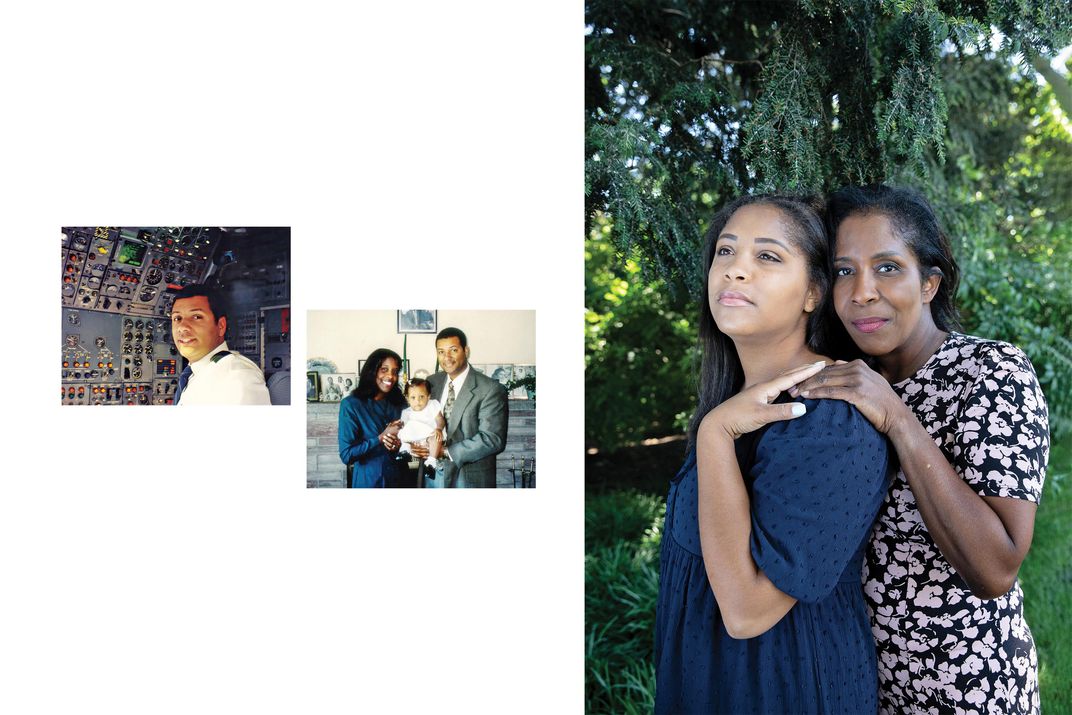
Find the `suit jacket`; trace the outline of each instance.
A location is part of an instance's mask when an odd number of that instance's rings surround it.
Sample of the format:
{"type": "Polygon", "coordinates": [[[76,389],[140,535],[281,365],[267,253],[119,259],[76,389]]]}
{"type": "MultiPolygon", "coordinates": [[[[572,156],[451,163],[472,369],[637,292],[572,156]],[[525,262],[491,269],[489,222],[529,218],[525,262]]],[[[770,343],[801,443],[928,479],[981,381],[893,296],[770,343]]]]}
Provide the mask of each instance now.
{"type": "Polygon", "coordinates": [[[340,402],[338,437],[340,460],[347,465],[353,465],[352,488],[373,487],[395,487],[405,475],[403,462],[396,462],[394,453],[388,452],[379,441],[379,434],[389,422],[399,418],[402,407],[383,401],[378,402],[371,399],[360,399],[351,394],[340,402]]]}
{"type": "MultiPolygon", "coordinates": [[[[460,394],[456,395],[450,416],[447,420],[446,445],[451,458],[442,460],[446,488],[496,487],[496,456],[505,449],[507,434],[508,404],[506,390],[500,383],[471,368],[460,394]]],[[[432,388],[432,396],[438,399],[446,386],[448,378],[445,372],[438,372],[428,378],[432,388]]]]}

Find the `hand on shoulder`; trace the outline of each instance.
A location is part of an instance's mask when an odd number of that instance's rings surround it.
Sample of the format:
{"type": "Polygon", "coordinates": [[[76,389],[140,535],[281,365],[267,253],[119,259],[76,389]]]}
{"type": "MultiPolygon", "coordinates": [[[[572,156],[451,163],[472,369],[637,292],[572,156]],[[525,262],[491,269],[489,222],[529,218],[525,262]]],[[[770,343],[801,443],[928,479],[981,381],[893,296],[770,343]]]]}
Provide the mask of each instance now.
{"type": "Polygon", "coordinates": [[[825,363],[821,361],[794,369],[765,382],[756,384],[740,392],[718,406],[704,417],[698,429],[699,438],[723,435],[736,439],[742,435],[756,430],[772,422],[793,419],[806,414],[806,407],[801,403],[796,402],[772,404],[779,394],[820,371],[825,363]]]}
{"type": "Polygon", "coordinates": [[[860,359],[849,362],[839,361],[790,389],[789,393],[794,397],[799,396],[811,399],[840,399],[853,405],[881,433],[888,434],[904,419],[915,418],[886,380],[860,359]]]}

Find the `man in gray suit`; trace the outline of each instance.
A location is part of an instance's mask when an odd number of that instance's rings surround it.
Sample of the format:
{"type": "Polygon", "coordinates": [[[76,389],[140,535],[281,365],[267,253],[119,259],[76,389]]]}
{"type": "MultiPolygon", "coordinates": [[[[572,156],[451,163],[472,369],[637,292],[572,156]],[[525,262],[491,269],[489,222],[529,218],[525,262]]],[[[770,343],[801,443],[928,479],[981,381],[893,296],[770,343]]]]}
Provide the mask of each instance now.
{"type": "Polygon", "coordinates": [[[435,343],[438,361],[442,370],[429,377],[432,396],[441,403],[446,421],[445,442],[430,440],[430,447],[413,446],[414,455],[424,458],[431,454],[439,460],[440,468],[425,484],[430,487],[467,488],[496,488],[496,455],[503,451],[506,443],[508,410],[507,392],[501,384],[472,369],[468,363],[469,351],[465,334],[457,328],[446,328],[438,333],[435,343]]]}

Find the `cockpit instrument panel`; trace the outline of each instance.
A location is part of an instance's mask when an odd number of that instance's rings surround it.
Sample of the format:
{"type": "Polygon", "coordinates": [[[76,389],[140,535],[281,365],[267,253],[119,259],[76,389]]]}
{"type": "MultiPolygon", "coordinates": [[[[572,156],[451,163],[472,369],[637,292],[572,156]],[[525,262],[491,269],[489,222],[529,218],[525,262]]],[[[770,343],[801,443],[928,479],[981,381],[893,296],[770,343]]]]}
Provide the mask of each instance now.
{"type": "MultiPolygon", "coordinates": [[[[233,305],[228,332],[229,348],[242,353],[261,366],[266,378],[282,364],[277,358],[266,365],[264,324],[257,320],[261,307],[289,307],[289,229],[194,227],[66,227],[62,229],[61,257],[61,290],[63,314],[61,404],[171,404],[184,363],[171,338],[170,315],[175,293],[186,285],[205,282],[210,278],[233,305]],[[254,316],[252,325],[246,324],[246,316],[254,316]]],[[[289,344],[285,368],[289,373],[289,344]]]]}

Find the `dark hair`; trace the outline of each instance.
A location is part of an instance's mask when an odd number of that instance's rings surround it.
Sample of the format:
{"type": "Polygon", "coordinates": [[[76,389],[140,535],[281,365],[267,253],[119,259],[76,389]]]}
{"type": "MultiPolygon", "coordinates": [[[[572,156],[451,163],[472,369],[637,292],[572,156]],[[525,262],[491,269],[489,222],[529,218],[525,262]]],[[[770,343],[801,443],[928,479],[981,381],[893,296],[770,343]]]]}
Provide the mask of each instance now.
{"type": "Polygon", "coordinates": [[[226,302],[221,293],[215,289],[205,284],[189,284],[176,292],[173,303],[178,300],[201,296],[206,297],[210,309],[216,322],[221,318],[225,318],[228,312],[226,302]]]}
{"type": "Polygon", "coordinates": [[[408,396],[409,392],[412,387],[424,387],[427,393],[431,395],[432,389],[428,380],[421,378],[411,378],[404,391],[404,395],[408,396]]]}
{"type": "Polygon", "coordinates": [[[464,332],[457,328],[452,327],[448,327],[440,330],[435,339],[435,342],[452,337],[458,338],[463,349],[467,347],[467,339],[464,332]]]}
{"type": "MultiPolygon", "coordinates": [[[[378,371],[384,361],[388,358],[394,359],[401,369],[403,362],[400,356],[394,351],[384,348],[379,348],[370,353],[360,373],[358,383],[351,394],[359,399],[373,399],[379,391],[375,384],[378,371]]],[[[406,402],[397,383],[385,397],[393,404],[404,406],[406,402]]]]}
{"type": "Polygon", "coordinates": [[[694,444],[699,423],[707,413],[740,390],[745,377],[733,340],[719,329],[711,312],[707,277],[715,257],[715,247],[718,238],[734,213],[744,206],[755,204],[769,205],[779,210],[785,218],[785,226],[788,236],[807,261],[809,282],[818,288],[820,301],[808,317],[805,337],[808,347],[815,352],[835,357],[847,357],[847,349],[851,342],[833,312],[831,295],[832,266],[825,226],[819,212],[819,202],[809,197],[773,194],[743,196],[726,205],[715,215],[704,239],[703,287],[699,305],[699,345],[701,360],[697,409],[692,418],[688,432],[690,446],[694,444]]]}
{"type": "Polygon", "coordinates": [[[844,220],[853,215],[880,214],[887,217],[899,237],[912,252],[920,266],[921,278],[927,278],[937,272],[942,278],[934,297],[930,302],[931,314],[936,327],[943,331],[959,331],[961,327],[955,300],[960,278],[960,270],[953,255],[949,239],[939,226],[934,210],[925,198],[913,189],[876,184],[862,187],[851,186],[840,189],[829,198],[827,205],[827,221],[832,253],[836,240],[837,229],[844,220]]]}

